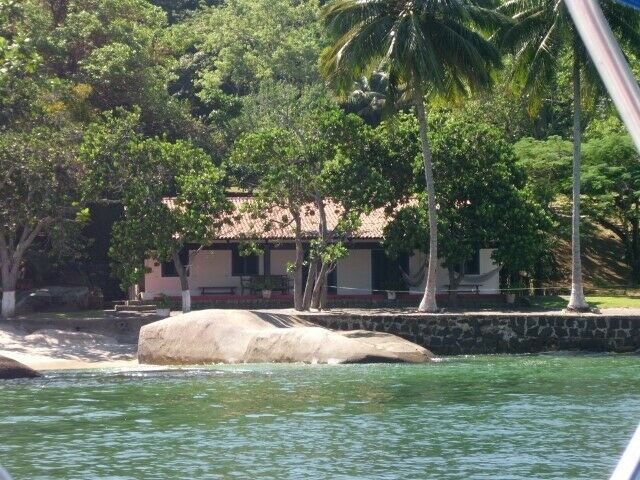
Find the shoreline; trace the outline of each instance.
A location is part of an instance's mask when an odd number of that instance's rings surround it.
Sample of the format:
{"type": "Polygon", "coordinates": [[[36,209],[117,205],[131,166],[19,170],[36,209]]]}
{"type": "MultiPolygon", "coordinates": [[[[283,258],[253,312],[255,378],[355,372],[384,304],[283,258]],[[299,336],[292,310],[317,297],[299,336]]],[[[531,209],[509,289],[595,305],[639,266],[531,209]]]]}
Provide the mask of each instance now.
{"type": "MultiPolygon", "coordinates": [[[[370,309],[335,309],[324,312],[297,312],[292,309],[257,309],[252,311],[275,317],[285,316],[334,330],[363,330],[384,331],[402,336],[430,350],[439,357],[460,354],[525,353],[560,350],[575,351],[638,351],[635,335],[640,327],[640,309],[626,308],[602,309],[601,314],[564,314],[558,311],[532,312],[481,311],[449,312],[434,314],[421,314],[410,310],[370,309]],[[570,338],[565,335],[579,336],[570,338]]],[[[38,371],[119,368],[145,368],[137,360],[137,336],[141,326],[159,320],[154,315],[134,315],[116,318],[102,314],[83,318],[79,311],[72,316],[67,314],[39,314],[21,317],[17,322],[0,322],[0,355],[13,359],[38,371]]]]}
{"type": "Polygon", "coordinates": [[[30,334],[26,334],[15,329],[3,327],[0,330],[0,355],[13,359],[37,371],[68,370],[102,368],[117,368],[138,367],[137,352],[137,344],[119,344],[114,338],[98,334],[49,329],[39,330],[30,334]]]}

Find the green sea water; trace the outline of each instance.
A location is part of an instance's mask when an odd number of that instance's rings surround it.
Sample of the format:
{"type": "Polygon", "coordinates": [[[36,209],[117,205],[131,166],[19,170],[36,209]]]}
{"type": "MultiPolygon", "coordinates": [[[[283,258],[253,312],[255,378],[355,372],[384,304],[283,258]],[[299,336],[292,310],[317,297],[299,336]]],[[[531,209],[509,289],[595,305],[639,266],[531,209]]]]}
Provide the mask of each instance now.
{"type": "Polygon", "coordinates": [[[243,365],[150,372],[112,371],[55,372],[35,381],[0,382],[0,463],[18,480],[59,479],[549,479],[607,479],[640,419],[640,355],[540,355],[459,357],[428,365],[243,365]]]}

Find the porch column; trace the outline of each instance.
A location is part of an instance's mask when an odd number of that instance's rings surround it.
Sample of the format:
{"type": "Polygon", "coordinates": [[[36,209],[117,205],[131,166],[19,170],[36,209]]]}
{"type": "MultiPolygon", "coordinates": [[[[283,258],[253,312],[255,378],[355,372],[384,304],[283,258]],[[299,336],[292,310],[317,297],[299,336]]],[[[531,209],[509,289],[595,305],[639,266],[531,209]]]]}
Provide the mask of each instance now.
{"type": "Polygon", "coordinates": [[[263,258],[263,272],[265,276],[270,275],[271,275],[271,247],[269,243],[266,243],[264,247],[263,258]]]}

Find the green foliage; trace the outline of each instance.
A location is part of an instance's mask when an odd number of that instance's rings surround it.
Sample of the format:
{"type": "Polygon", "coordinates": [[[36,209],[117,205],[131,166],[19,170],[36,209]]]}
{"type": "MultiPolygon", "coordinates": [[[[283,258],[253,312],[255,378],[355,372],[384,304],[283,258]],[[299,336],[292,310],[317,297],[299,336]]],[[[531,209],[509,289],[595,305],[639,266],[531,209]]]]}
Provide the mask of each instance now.
{"type": "Polygon", "coordinates": [[[434,1],[413,2],[409,1],[383,0],[372,2],[362,2],[355,0],[336,0],[327,4],[323,12],[327,27],[335,43],[322,54],[321,65],[323,72],[338,89],[344,92],[352,88],[353,82],[381,67],[388,74],[391,92],[405,86],[410,99],[432,90],[438,94],[450,97],[464,95],[469,91],[492,84],[491,71],[501,64],[500,55],[494,47],[480,32],[487,32],[502,24],[506,20],[488,7],[486,3],[469,0],[454,3],[434,1]]]}
{"type": "Polygon", "coordinates": [[[201,125],[189,115],[188,109],[170,95],[167,89],[175,63],[165,39],[166,19],[164,12],[145,0],[116,0],[107,2],[96,0],[67,0],[60,2],[48,2],[45,8],[39,0],[25,0],[16,7],[13,1],[3,0],[0,4],[0,19],[4,16],[12,20],[12,29],[0,30],[0,63],[6,66],[0,74],[0,97],[15,103],[21,98],[20,92],[28,92],[34,88],[30,83],[37,79],[37,84],[49,91],[52,84],[58,85],[57,90],[67,90],[66,98],[59,98],[52,106],[57,108],[61,105],[75,115],[78,120],[86,124],[96,119],[100,112],[118,107],[132,108],[139,106],[143,130],[148,134],[166,134],[173,138],[191,137],[206,145],[207,141],[201,125]]]}
{"type": "MultiPolygon", "coordinates": [[[[261,102],[268,94],[262,93],[263,85],[272,90],[274,85],[286,84],[297,90],[319,83],[317,61],[323,42],[318,18],[319,12],[317,1],[279,0],[273,3],[256,0],[233,0],[203,9],[169,31],[168,37],[176,55],[180,57],[177,76],[169,88],[180,97],[189,101],[194,115],[224,131],[214,131],[214,140],[219,151],[226,151],[241,132],[254,129],[255,125],[247,127],[247,119],[250,123],[260,117],[245,114],[239,125],[235,123],[244,108],[252,109],[253,101],[261,102]]],[[[281,110],[280,105],[273,110],[281,110]]]]}
{"type": "Polygon", "coordinates": [[[211,92],[220,89],[228,93],[243,94],[256,90],[259,84],[265,80],[281,81],[300,86],[318,81],[316,66],[321,44],[320,30],[317,21],[319,14],[317,1],[304,1],[286,0],[275,2],[265,2],[258,0],[231,0],[219,6],[203,10],[189,27],[194,30],[200,50],[210,58],[207,68],[202,73],[202,97],[207,98],[211,92]]]}
{"type": "MultiPolygon", "coordinates": [[[[353,114],[347,115],[335,106],[320,102],[315,108],[282,117],[278,128],[263,128],[244,135],[236,142],[231,159],[231,167],[241,176],[243,184],[251,187],[255,197],[254,211],[257,219],[262,219],[260,214],[275,206],[286,209],[290,215],[280,220],[282,225],[291,225],[302,216],[316,212],[319,202],[331,201],[341,206],[338,225],[324,236],[320,224],[316,232],[299,232],[300,235],[313,235],[311,258],[319,258],[325,263],[332,263],[347,254],[343,243],[359,226],[360,214],[395,201],[400,188],[394,181],[399,176],[392,173],[401,161],[398,153],[390,150],[386,127],[373,129],[353,114]],[[358,179],[358,188],[354,188],[354,179],[358,179]]],[[[404,161],[405,176],[411,176],[410,162],[404,161]]],[[[262,228],[269,229],[274,226],[268,222],[262,228]]]]}
{"type": "MultiPolygon", "coordinates": [[[[28,131],[0,131],[0,214],[0,247],[4,247],[10,256],[19,264],[27,250],[37,238],[47,238],[57,252],[78,251],[73,241],[83,218],[78,217],[79,210],[78,203],[83,170],[75,158],[75,139],[78,133],[73,130],[58,130],[53,128],[39,127],[28,131]]],[[[14,268],[13,263],[7,258],[7,266],[14,268]]]]}
{"type": "Polygon", "coordinates": [[[121,200],[125,208],[124,218],[114,224],[112,244],[110,252],[116,274],[121,279],[123,288],[136,283],[145,271],[144,261],[151,257],[166,262],[187,243],[201,244],[211,240],[231,207],[225,195],[225,171],[214,165],[210,157],[202,150],[185,141],[170,142],[160,138],[146,138],[138,133],[137,113],[120,112],[120,115],[108,114],[101,123],[92,126],[87,130],[81,151],[83,160],[91,169],[86,195],[93,200],[116,198],[121,200]],[[167,197],[174,197],[170,204],[167,197]]]}
{"type": "Polygon", "coordinates": [[[170,23],[175,23],[194,13],[199,7],[216,5],[221,3],[225,0],[148,0],[154,5],[161,7],[167,14],[170,23]]]}
{"type": "Polygon", "coordinates": [[[586,134],[586,141],[583,147],[584,157],[583,177],[584,211],[592,220],[613,232],[623,243],[625,250],[625,261],[631,268],[631,282],[635,284],[640,283],[640,219],[639,215],[640,201],[640,163],[638,153],[620,121],[615,116],[592,122],[586,134]]]}
{"type": "Polygon", "coordinates": [[[171,302],[168,296],[164,294],[160,294],[155,300],[156,308],[163,309],[170,308],[171,306],[171,302]]]}
{"type": "Polygon", "coordinates": [[[538,202],[548,208],[561,194],[566,193],[570,190],[570,183],[572,159],[572,142],[556,136],[552,136],[542,140],[536,140],[530,137],[524,138],[515,143],[514,148],[520,166],[527,171],[533,194],[538,202]]]}
{"type": "MultiPolygon", "coordinates": [[[[598,75],[581,43],[578,39],[572,21],[564,4],[555,0],[517,0],[503,3],[499,10],[514,19],[514,23],[505,25],[497,32],[496,40],[503,50],[514,54],[511,69],[514,82],[525,94],[531,114],[538,114],[546,98],[555,97],[555,90],[563,81],[572,82],[570,78],[570,58],[576,56],[582,71],[582,77],[586,81],[583,87],[589,94],[584,97],[588,100],[594,100],[598,91],[602,92],[598,75]]],[[[638,29],[640,17],[635,10],[610,1],[599,2],[606,18],[628,51],[638,53],[640,46],[640,33],[638,29]]]]}
{"type": "Polygon", "coordinates": [[[384,231],[384,243],[385,249],[390,258],[394,259],[398,258],[401,254],[413,254],[414,249],[425,253],[429,251],[428,233],[429,229],[428,216],[425,206],[411,205],[399,209],[395,214],[392,221],[387,224],[384,231]]]}

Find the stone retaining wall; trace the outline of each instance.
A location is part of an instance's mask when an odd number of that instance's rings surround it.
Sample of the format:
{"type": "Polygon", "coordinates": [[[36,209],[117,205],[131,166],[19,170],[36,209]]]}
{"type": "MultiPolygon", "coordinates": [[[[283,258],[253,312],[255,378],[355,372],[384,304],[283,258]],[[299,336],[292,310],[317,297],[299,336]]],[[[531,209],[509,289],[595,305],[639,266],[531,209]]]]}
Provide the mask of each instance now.
{"type": "Polygon", "coordinates": [[[628,352],[640,349],[640,316],[622,316],[539,314],[500,314],[466,315],[460,314],[410,315],[377,314],[371,315],[319,313],[303,317],[321,326],[339,330],[351,330],[360,329],[392,333],[419,344],[439,355],[479,354],[484,353],[521,353],[560,350],[575,350],[628,352]]]}

